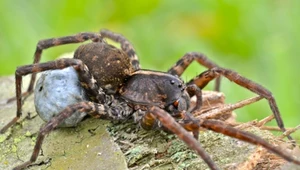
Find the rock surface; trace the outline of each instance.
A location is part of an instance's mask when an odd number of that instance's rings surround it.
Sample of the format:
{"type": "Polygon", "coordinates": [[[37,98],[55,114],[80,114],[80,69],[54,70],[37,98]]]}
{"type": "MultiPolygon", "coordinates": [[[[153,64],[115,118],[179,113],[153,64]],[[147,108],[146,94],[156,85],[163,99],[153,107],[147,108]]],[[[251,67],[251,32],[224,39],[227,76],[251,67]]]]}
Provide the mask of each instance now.
{"type": "MultiPolygon", "coordinates": [[[[74,170],[89,169],[98,169],[102,170],[113,169],[123,170],[128,168],[124,156],[120,150],[119,146],[115,144],[112,138],[106,130],[106,126],[110,122],[108,121],[96,119],[86,119],[80,123],[76,128],[59,128],[50,133],[45,139],[42,148],[42,154],[40,153],[36,162],[27,169],[49,169],[53,170],[58,169],[70,169],[74,170]]],[[[25,161],[29,160],[40,128],[44,123],[42,119],[37,114],[34,107],[33,96],[31,95],[25,102],[23,106],[23,114],[21,120],[4,134],[0,134],[0,169],[11,169],[25,161]]],[[[16,108],[16,103],[14,102],[6,104],[6,100],[14,95],[15,88],[13,75],[10,77],[0,77],[0,84],[1,89],[0,96],[0,127],[2,127],[15,116],[16,108]]],[[[27,88],[28,81],[24,80],[23,85],[27,88]]]]}

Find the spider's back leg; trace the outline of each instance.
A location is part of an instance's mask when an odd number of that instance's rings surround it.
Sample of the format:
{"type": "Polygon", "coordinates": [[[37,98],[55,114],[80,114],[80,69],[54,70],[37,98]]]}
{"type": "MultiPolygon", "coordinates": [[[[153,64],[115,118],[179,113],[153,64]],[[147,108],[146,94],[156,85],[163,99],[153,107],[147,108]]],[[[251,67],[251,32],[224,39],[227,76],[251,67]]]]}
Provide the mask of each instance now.
{"type": "Polygon", "coordinates": [[[0,130],[0,133],[4,133],[9,127],[16,123],[19,118],[21,117],[22,113],[22,93],[21,89],[22,81],[23,76],[40,72],[48,70],[62,69],[68,67],[73,66],[77,72],[79,76],[79,78],[81,85],[85,90],[87,94],[88,97],[93,101],[104,103],[102,102],[105,100],[104,93],[100,91],[99,87],[98,87],[96,82],[93,77],[90,73],[87,67],[83,64],[81,60],[75,59],[71,59],[67,58],[65,59],[59,59],[54,61],[50,61],[45,63],[39,63],[28,65],[22,66],[17,68],[15,75],[16,83],[15,81],[16,87],[16,94],[17,110],[16,117],[13,119],[6,125],[0,130]]]}
{"type": "Polygon", "coordinates": [[[122,50],[126,52],[131,61],[133,67],[135,71],[140,69],[140,65],[138,57],[133,46],[123,35],[112,32],[108,30],[101,30],[100,33],[102,37],[108,38],[112,40],[121,44],[121,46],[122,50]]]}
{"type": "Polygon", "coordinates": [[[162,124],[162,125],[175,134],[183,141],[188,145],[188,147],[192,149],[197,152],[197,153],[206,163],[209,167],[210,169],[215,170],[219,169],[217,166],[210,157],[200,145],[198,141],[183,128],[180,124],[175,121],[173,117],[163,110],[155,106],[152,106],[149,111],[151,112],[152,116],[159,120],[162,124]]]}
{"type": "MultiPolygon", "coordinates": [[[[36,50],[34,54],[34,59],[33,64],[41,62],[40,61],[43,50],[56,46],[67,44],[85,42],[83,41],[91,40],[95,42],[101,41],[101,37],[100,34],[96,33],[84,32],[78,34],[69,36],[54,38],[47,39],[41,40],[39,41],[36,47],[36,50]]],[[[21,95],[24,97],[26,97],[30,95],[33,91],[34,84],[36,79],[36,73],[31,74],[31,78],[30,83],[26,92],[21,95]]],[[[7,102],[11,102],[12,101],[16,99],[14,98],[12,98],[7,101],[7,102]]]]}

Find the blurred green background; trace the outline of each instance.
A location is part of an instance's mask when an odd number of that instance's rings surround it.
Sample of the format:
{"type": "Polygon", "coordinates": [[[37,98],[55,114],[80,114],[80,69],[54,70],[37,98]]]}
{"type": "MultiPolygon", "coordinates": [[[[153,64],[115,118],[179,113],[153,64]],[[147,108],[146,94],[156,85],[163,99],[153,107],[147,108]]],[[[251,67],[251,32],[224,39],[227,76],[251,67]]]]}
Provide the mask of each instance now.
{"type": "MultiPolygon", "coordinates": [[[[101,28],[106,28],[123,34],[133,43],[139,56],[143,68],[162,70],[167,70],[182,56],[187,52],[196,51],[204,53],[221,66],[235,70],[241,74],[263,85],[273,92],[285,123],[287,127],[293,127],[300,124],[300,115],[298,110],[300,103],[299,59],[300,29],[300,1],[266,0],[239,1],[235,0],[204,0],[176,1],[172,0],[134,1],[125,1],[121,0],[109,1],[90,0],[86,1],[73,0],[31,1],[16,0],[12,1],[4,0],[0,2],[0,76],[12,75],[18,66],[32,63],[35,46],[40,39],[70,35],[85,31],[92,31],[96,32],[101,28]]],[[[246,121],[263,118],[272,113],[265,100],[236,111],[240,121],[246,121]]],[[[226,95],[228,102],[234,102],[256,95],[222,78],[222,90],[226,95]]],[[[50,49],[44,51],[42,61],[49,61],[66,52],[72,52],[79,44],[62,46],[50,49]]],[[[183,77],[186,81],[198,74],[205,69],[194,62],[183,77]]],[[[206,88],[211,89],[214,83],[206,88]]],[[[276,125],[274,121],[272,125],[276,125]]]]}

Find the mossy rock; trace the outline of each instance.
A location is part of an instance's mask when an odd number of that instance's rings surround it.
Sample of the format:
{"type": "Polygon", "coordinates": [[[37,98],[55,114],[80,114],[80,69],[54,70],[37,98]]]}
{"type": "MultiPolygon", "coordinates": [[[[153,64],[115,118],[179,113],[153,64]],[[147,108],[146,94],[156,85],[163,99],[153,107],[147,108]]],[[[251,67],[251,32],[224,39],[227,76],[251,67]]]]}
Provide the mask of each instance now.
{"type": "MultiPolygon", "coordinates": [[[[106,127],[109,121],[96,119],[86,119],[74,128],[59,128],[50,133],[45,139],[40,153],[36,162],[27,169],[101,169],[117,169],[122,170],[127,169],[125,158],[118,145],[114,143],[113,139],[106,130],[106,127]]],[[[23,115],[16,125],[11,128],[4,134],[0,134],[0,169],[11,169],[25,161],[29,160],[40,128],[44,123],[36,114],[33,101],[33,96],[31,95],[26,101],[23,106],[23,115]]],[[[1,128],[15,116],[16,110],[16,103],[14,102],[7,104],[6,103],[7,98],[14,96],[14,77],[2,77],[0,80],[2,89],[1,92],[0,127],[1,128]]],[[[27,85],[26,80],[23,84],[27,85]]]]}

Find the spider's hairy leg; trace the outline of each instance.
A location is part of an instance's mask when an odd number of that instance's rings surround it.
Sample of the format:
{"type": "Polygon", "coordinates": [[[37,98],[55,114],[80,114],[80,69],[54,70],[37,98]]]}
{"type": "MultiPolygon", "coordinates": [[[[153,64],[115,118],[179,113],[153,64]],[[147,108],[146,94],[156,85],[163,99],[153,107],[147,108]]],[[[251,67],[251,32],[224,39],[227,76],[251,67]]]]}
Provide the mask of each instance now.
{"type": "MultiPolygon", "coordinates": [[[[171,67],[168,71],[169,74],[181,76],[182,74],[186,69],[194,60],[198,62],[201,65],[209,69],[216,67],[218,67],[219,66],[212,61],[208,59],[208,57],[203,54],[195,52],[189,52],[191,53],[186,53],[181,59],[176,62],[176,64],[171,67]]],[[[216,78],[215,91],[220,91],[220,77],[216,78]]]]}
{"type": "Polygon", "coordinates": [[[196,84],[191,84],[187,85],[187,86],[186,90],[191,98],[193,96],[195,95],[197,99],[195,107],[193,108],[191,112],[193,112],[200,109],[202,105],[202,91],[199,87],[198,88],[196,84]]]}
{"type": "Polygon", "coordinates": [[[109,118],[114,119],[116,114],[115,111],[116,111],[114,107],[107,107],[106,105],[90,102],[82,102],[71,105],[67,107],[56,116],[54,117],[41,128],[39,132],[33,152],[29,160],[18,166],[13,169],[15,170],[19,170],[25,168],[29,165],[36,161],[36,160],[41,149],[42,144],[46,134],[48,134],[67,118],[77,111],[84,112],[85,112],[94,117],[99,118],[109,118]]]}
{"type": "Polygon", "coordinates": [[[180,118],[179,124],[183,127],[184,127],[184,129],[192,132],[195,139],[198,139],[199,137],[199,121],[194,118],[191,114],[192,113],[193,115],[195,111],[200,110],[200,109],[202,105],[202,93],[201,89],[194,84],[189,84],[191,85],[187,85],[186,90],[190,97],[195,95],[197,99],[196,102],[195,107],[188,111],[178,111],[180,112],[175,115],[180,118]]]}
{"type": "Polygon", "coordinates": [[[104,30],[100,30],[100,33],[102,37],[108,38],[112,40],[121,44],[121,47],[123,51],[125,51],[129,58],[135,71],[140,69],[140,65],[138,57],[133,46],[123,35],[112,32],[108,30],[102,29],[104,30]]]}
{"type": "Polygon", "coordinates": [[[257,136],[248,132],[243,131],[238,129],[236,129],[222,122],[217,120],[207,119],[202,119],[204,120],[200,122],[201,126],[205,128],[234,138],[256,145],[260,145],[267,149],[268,150],[278,155],[287,161],[300,165],[300,160],[295,159],[292,155],[287,153],[280,149],[268,143],[268,142],[257,136]]]}
{"type": "MultiPolygon", "coordinates": [[[[222,75],[223,76],[237,84],[261,96],[268,100],[269,104],[270,107],[274,115],[278,125],[280,129],[284,132],[286,131],[286,130],[278,108],[275,99],[272,94],[271,92],[261,85],[255,82],[240,75],[236,72],[228,69],[217,67],[215,67],[204,72],[197,76],[189,82],[186,84],[195,84],[199,87],[203,87],[210,81],[222,75]]],[[[293,140],[293,138],[289,135],[288,134],[288,139],[293,140]]]]}
{"type": "Polygon", "coordinates": [[[143,118],[139,119],[139,123],[142,128],[146,130],[150,130],[154,128],[152,127],[154,127],[156,123],[156,119],[154,115],[150,112],[146,112],[142,117],[143,118]]]}
{"type": "MultiPolygon", "coordinates": [[[[95,42],[102,41],[100,34],[96,33],[84,32],[83,33],[79,33],[75,35],[61,37],[55,38],[46,39],[42,40],[39,41],[36,47],[36,50],[34,54],[34,59],[33,64],[39,63],[40,61],[43,50],[56,46],[74,43],[78,43],[83,42],[89,40],[91,40],[95,42]]],[[[33,73],[31,77],[30,83],[26,92],[25,92],[21,95],[26,98],[27,97],[33,92],[34,85],[36,78],[36,73],[33,73]]],[[[16,99],[16,98],[13,97],[7,101],[8,103],[16,99]]]]}
{"type": "Polygon", "coordinates": [[[215,170],[219,169],[217,166],[210,157],[200,145],[198,141],[191,135],[179,124],[174,120],[174,118],[165,111],[155,106],[154,106],[149,109],[150,113],[162,123],[162,125],[175,134],[183,141],[187,144],[189,148],[196,151],[199,156],[204,160],[209,167],[210,169],[215,170]]]}
{"type": "Polygon", "coordinates": [[[89,97],[92,96],[95,101],[103,101],[104,99],[104,95],[103,93],[99,93],[99,89],[94,81],[92,76],[88,71],[87,67],[83,64],[81,60],[75,59],[71,59],[67,58],[69,59],[60,59],[43,63],[39,63],[28,65],[18,67],[15,73],[16,96],[17,108],[16,117],[14,118],[6,125],[0,130],[0,133],[4,133],[9,127],[16,123],[19,118],[21,117],[22,113],[22,93],[21,89],[22,81],[22,77],[29,74],[34,73],[36,73],[48,70],[62,69],[71,66],[73,66],[77,72],[80,80],[81,85],[84,87],[89,97]]]}
{"type": "Polygon", "coordinates": [[[221,77],[217,74],[214,74],[209,71],[205,71],[203,72],[197,76],[195,77],[186,84],[189,85],[193,84],[197,85],[200,89],[203,89],[209,82],[218,77],[221,77]]]}

